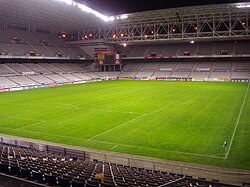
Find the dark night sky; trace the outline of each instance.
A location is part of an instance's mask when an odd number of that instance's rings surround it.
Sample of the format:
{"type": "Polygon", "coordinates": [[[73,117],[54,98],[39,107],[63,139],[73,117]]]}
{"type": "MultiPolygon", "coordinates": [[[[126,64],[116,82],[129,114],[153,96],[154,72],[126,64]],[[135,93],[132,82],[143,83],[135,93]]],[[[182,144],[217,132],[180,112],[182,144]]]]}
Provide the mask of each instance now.
{"type": "Polygon", "coordinates": [[[130,0],[76,0],[104,14],[109,16],[112,15],[117,15],[125,13],[135,12],[147,10],[164,9],[164,8],[179,7],[194,5],[213,4],[228,3],[245,2],[249,2],[250,0],[181,0],[130,0]]]}

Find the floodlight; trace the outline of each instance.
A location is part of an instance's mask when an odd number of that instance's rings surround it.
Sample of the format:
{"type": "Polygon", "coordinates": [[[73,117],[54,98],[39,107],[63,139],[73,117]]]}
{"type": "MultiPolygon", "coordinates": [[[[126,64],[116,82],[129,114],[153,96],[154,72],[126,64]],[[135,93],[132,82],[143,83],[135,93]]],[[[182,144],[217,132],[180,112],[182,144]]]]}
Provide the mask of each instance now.
{"type": "Polygon", "coordinates": [[[108,17],[87,6],[83,4],[78,3],[72,0],[58,0],[56,1],[61,1],[67,4],[67,5],[71,5],[76,7],[80,9],[85,12],[95,15],[97,17],[98,17],[104,21],[111,21],[108,17]]]}
{"type": "Polygon", "coordinates": [[[243,3],[245,4],[239,4],[235,6],[238,8],[250,8],[250,4],[248,3],[243,3]]]}
{"type": "Polygon", "coordinates": [[[59,0],[69,5],[71,5],[73,3],[72,0],[59,0]]]}
{"type": "Polygon", "coordinates": [[[116,18],[112,16],[108,18],[108,21],[114,21],[115,19],[116,18]]]}
{"type": "Polygon", "coordinates": [[[128,17],[128,15],[122,15],[121,14],[120,19],[127,19],[128,17]]]}
{"type": "Polygon", "coordinates": [[[124,19],[128,18],[128,15],[124,15],[113,17],[114,16],[109,17],[105,15],[104,15],[97,11],[83,4],[77,2],[73,0],[57,0],[55,1],[60,1],[66,3],[68,5],[74,6],[80,9],[85,12],[92,14],[106,22],[113,21],[116,19],[118,20],[120,19],[124,19]]]}

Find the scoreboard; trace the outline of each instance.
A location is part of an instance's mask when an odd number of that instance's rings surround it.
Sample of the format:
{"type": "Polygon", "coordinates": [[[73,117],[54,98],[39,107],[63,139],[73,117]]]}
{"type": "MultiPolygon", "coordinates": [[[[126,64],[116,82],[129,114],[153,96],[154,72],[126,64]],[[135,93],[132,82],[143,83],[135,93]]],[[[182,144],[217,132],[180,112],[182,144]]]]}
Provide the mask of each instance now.
{"type": "Polygon", "coordinates": [[[98,65],[102,66],[105,65],[121,65],[121,55],[116,53],[117,52],[107,51],[98,51],[97,53],[97,57],[98,65]]]}
{"type": "Polygon", "coordinates": [[[106,54],[105,57],[105,64],[112,65],[115,63],[115,54],[106,54]]]}

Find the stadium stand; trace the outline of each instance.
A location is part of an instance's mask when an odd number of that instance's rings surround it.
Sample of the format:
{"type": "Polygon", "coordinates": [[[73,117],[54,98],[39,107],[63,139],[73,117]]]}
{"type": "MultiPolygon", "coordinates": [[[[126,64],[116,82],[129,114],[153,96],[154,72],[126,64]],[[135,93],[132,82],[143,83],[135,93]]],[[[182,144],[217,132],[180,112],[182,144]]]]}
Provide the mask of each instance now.
{"type": "Polygon", "coordinates": [[[52,80],[42,75],[32,75],[28,76],[28,78],[40,84],[50,83],[54,82],[52,80]]]}
{"type": "Polygon", "coordinates": [[[5,65],[7,64],[0,64],[0,74],[15,74],[16,72],[10,68],[7,68],[9,67],[5,65]]]}
{"type": "Polygon", "coordinates": [[[248,63],[244,62],[234,62],[232,66],[232,71],[231,78],[237,78],[241,79],[248,78],[250,77],[250,68],[248,63]]]}
{"type": "Polygon", "coordinates": [[[220,80],[242,79],[246,80],[250,79],[250,70],[249,63],[244,61],[234,62],[193,62],[137,62],[125,64],[121,72],[100,72],[98,71],[90,72],[89,67],[83,64],[75,63],[8,63],[0,64],[0,77],[1,75],[0,87],[13,87],[17,86],[42,84],[64,82],[71,82],[83,80],[97,79],[110,78],[114,79],[121,78],[147,78],[149,79],[154,78],[175,79],[173,78],[188,79],[192,79],[204,81],[206,79],[222,79],[220,80]]]}
{"type": "MultiPolygon", "coordinates": [[[[66,83],[71,84],[76,81],[129,78],[130,79],[165,79],[175,80],[184,79],[198,81],[249,81],[250,75],[249,54],[250,56],[249,39],[245,36],[249,34],[246,26],[240,27],[250,21],[245,18],[248,12],[231,12],[236,8],[231,5],[219,13],[211,11],[210,16],[219,17],[216,19],[206,18],[207,12],[202,15],[204,9],[210,11],[212,7],[197,10],[192,8],[190,16],[194,17],[193,11],[203,26],[197,25],[196,31],[192,32],[189,30],[191,17],[188,17],[189,11],[171,11],[170,13],[157,11],[152,15],[152,19],[140,13],[136,13],[131,16],[138,23],[131,27],[135,22],[128,21],[125,25],[122,19],[116,20],[123,30],[113,29],[114,25],[103,23],[92,15],[79,11],[75,5],[60,4],[56,2],[38,1],[32,3],[40,8],[32,10],[32,17],[28,17],[26,10],[21,10],[22,6],[26,7],[28,1],[14,3],[10,6],[7,1],[2,0],[2,7],[12,7],[21,9],[15,13],[24,17],[16,20],[14,18],[6,19],[8,10],[0,12],[0,20],[5,23],[0,24],[0,92],[6,88],[16,88],[22,86],[26,89],[30,85],[40,86],[66,83]],[[96,51],[103,50],[108,51],[109,47],[122,54],[122,71],[101,71],[94,58],[96,51]],[[66,42],[59,38],[59,34],[64,28],[73,36],[78,31],[78,41],[66,42]],[[143,34],[153,22],[156,26],[152,36],[144,38],[143,34]],[[177,25],[183,25],[183,33],[173,33],[169,28],[177,25]],[[96,36],[89,40],[84,38],[86,28],[96,36]],[[183,19],[178,18],[176,24],[171,22],[177,12],[182,12],[183,19]],[[125,41],[117,36],[126,30],[131,30],[133,33],[126,33],[125,41]],[[230,30],[225,29],[221,30],[216,24],[226,25],[230,23],[230,30]],[[117,32],[116,37],[108,36],[107,30],[117,32]],[[159,20],[160,28],[155,21],[160,17],[165,19],[159,20]],[[208,29],[213,20],[213,30],[208,29]],[[51,12],[52,20],[46,20],[51,12]],[[39,9],[44,8],[50,11],[44,12],[39,9]],[[87,51],[83,48],[88,46],[91,50],[87,51]],[[100,27],[100,33],[95,29],[100,27]],[[137,17],[143,19],[137,21],[137,17]],[[89,55],[92,51],[94,55],[89,55]]],[[[48,186],[87,187],[138,186],[205,187],[228,187],[233,185],[222,184],[217,181],[208,181],[204,178],[196,179],[186,175],[159,171],[94,160],[81,160],[69,157],[7,144],[0,144],[0,185],[11,185],[5,181],[14,181],[20,178],[24,180],[20,186],[48,186]],[[17,178],[8,178],[6,174],[17,178]],[[28,184],[28,180],[34,182],[28,184]]]]}
{"type": "Polygon", "coordinates": [[[18,84],[13,82],[5,77],[0,77],[0,87],[6,87],[17,86],[18,84]]]}
{"type": "Polygon", "coordinates": [[[23,64],[14,63],[10,63],[5,65],[7,66],[14,71],[18,73],[28,72],[32,72],[32,70],[31,70],[23,65],[23,64]]]}
{"type": "Polygon", "coordinates": [[[181,186],[214,187],[218,186],[223,187],[235,186],[233,185],[220,184],[219,182],[213,182],[204,180],[194,179],[191,176],[187,176],[180,174],[164,172],[128,166],[104,162],[95,160],[91,161],[75,159],[69,157],[51,153],[43,152],[32,149],[5,144],[0,143],[0,172],[9,175],[39,183],[52,186],[77,187],[95,187],[132,186],[136,187],[140,186],[142,187],[153,186],[171,186],[176,187],[181,186]]]}
{"type": "Polygon", "coordinates": [[[66,45],[56,37],[49,34],[50,33],[28,32],[23,30],[13,29],[8,29],[0,28],[0,54],[4,55],[21,56],[35,56],[58,57],[69,57],[76,58],[81,57],[88,58],[89,56],[83,51],[79,48],[73,47],[75,48],[69,47],[66,45]]]}
{"type": "Polygon", "coordinates": [[[249,43],[248,41],[238,41],[240,42],[235,42],[235,54],[250,54],[249,43]]]}
{"type": "Polygon", "coordinates": [[[34,81],[25,76],[20,75],[18,76],[12,77],[8,77],[8,79],[12,81],[13,82],[14,82],[19,85],[35,85],[38,83],[34,81]]]}
{"type": "Polygon", "coordinates": [[[126,48],[124,48],[120,47],[115,50],[121,51],[122,54],[127,57],[141,57],[150,56],[151,54],[155,54],[158,56],[185,56],[185,52],[187,52],[191,54],[187,56],[199,56],[206,55],[204,56],[221,55],[235,55],[250,54],[250,52],[248,48],[249,42],[245,41],[239,41],[235,42],[233,41],[229,42],[225,41],[220,41],[222,42],[198,42],[193,44],[187,43],[167,44],[153,45],[155,44],[147,45],[136,45],[126,46],[126,48]],[[224,54],[221,52],[225,52],[224,54]]]}

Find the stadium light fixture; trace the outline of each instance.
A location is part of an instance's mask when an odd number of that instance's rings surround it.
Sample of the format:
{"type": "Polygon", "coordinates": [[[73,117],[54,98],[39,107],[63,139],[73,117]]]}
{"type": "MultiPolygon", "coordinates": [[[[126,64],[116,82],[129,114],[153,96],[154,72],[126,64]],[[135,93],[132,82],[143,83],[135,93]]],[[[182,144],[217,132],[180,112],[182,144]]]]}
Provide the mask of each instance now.
{"type": "Polygon", "coordinates": [[[74,1],[75,0],[57,0],[55,1],[60,1],[66,3],[68,5],[70,5],[78,8],[85,12],[92,14],[106,22],[111,22],[115,20],[124,19],[128,18],[128,15],[123,15],[115,17],[113,16],[109,17],[85,5],[74,1]]]}
{"type": "Polygon", "coordinates": [[[194,44],[195,42],[196,41],[192,40],[191,39],[190,44],[194,44]]]}
{"type": "Polygon", "coordinates": [[[72,4],[72,0],[60,0],[69,5],[71,5],[72,4]]]}
{"type": "Polygon", "coordinates": [[[238,8],[250,8],[250,3],[242,3],[244,4],[239,4],[235,6],[238,8]]]}
{"type": "Polygon", "coordinates": [[[126,47],[127,45],[128,44],[124,43],[123,46],[126,47]]]}
{"type": "Polygon", "coordinates": [[[114,21],[115,19],[115,17],[111,16],[110,18],[109,16],[109,21],[114,21]]]}
{"type": "Polygon", "coordinates": [[[128,15],[122,15],[121,14],[120,19],[127,19],[128,17],[128,15]]]}

